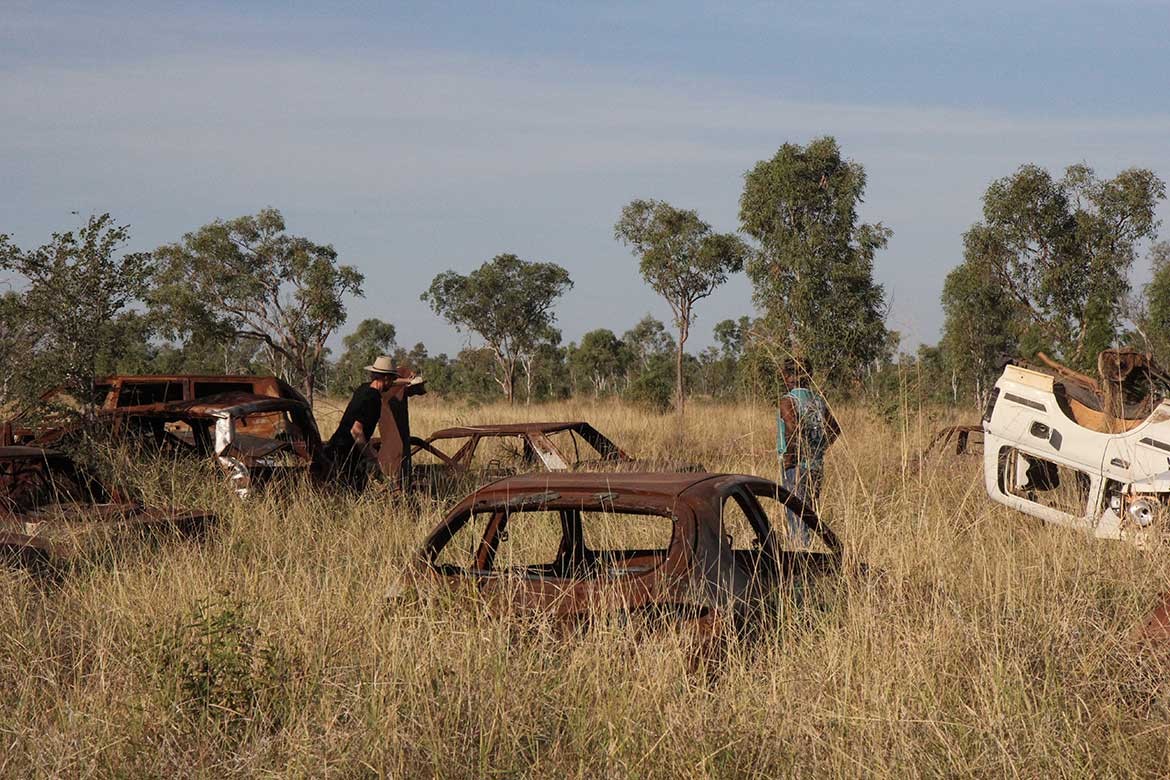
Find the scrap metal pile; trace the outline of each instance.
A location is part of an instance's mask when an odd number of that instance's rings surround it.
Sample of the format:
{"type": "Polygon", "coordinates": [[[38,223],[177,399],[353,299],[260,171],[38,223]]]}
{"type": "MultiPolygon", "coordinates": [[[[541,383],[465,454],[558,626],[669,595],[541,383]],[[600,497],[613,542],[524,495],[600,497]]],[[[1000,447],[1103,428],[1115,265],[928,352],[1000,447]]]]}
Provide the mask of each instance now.
{"type": "MultiPolygon", "coordinates": [[[[585,421],[497,424],[444,428],[421,440],[410,432],[409,398],[426,392],[423,380],[404,369],[382,397],[379,438],[371,439],[377,468],[393,488],[448,495],[457,490],[468,493],[427,537],[413,568],[422,578],[452,585],[467,583],[493,607],[541,611],[571,624],[600,609],[671,616],[709,635],[744,623],[767,595],[786,584],[840,569],[842,545],[816,513],[784,488],[757,476],[705,473],[699,465],[637,460],[585,421]]],[[[1010,363],[994,386],[981,425],[947,427],[936,436],[927,452],[963,455],[982,449],[985,485],[990,498],[1051,523],[1079,528],[1097,537],[1148,543],[1170,541],[1170,379],[1142,353],[1114,349],[1101,354],[1097,380],[1041,357],[1041,364],[1010,363]]],[[[334,467],[308,401],[276,377],[208,376],[117,376],[103,380],[96,418],[111,437],[215,461],[241,497],[276,479],[296,474],[324,487],[334,479],[334,467]]],[[[205,511],[149,509],[119,496],[46,445],[67,441],[78,427],[63,416],[38,423],[20,415],[4,424],[0,453],[0,550],[19,558],[67,558],[87,542],[155,529],[192,534],[215,520],[205,511]]],[[[1153,616],[1144,635],[1170,634],[1170,620],[1160,613],[1153,616]]],[[[67,407],[71,399],[60,388],[45,394],[43,401],[67,407]]]]}

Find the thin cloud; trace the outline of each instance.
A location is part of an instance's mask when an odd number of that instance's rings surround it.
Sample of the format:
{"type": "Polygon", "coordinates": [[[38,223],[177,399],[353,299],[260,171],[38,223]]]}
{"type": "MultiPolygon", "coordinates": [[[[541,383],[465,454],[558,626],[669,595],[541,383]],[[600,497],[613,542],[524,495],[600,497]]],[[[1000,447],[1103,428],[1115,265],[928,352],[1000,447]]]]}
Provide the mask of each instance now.
{"type": "MultiPolygon", "coordinates": [[[[914,340],[934,341],[942,317],[937,303],[942,277],[961,257],[960,233],[979,217],[979,197],[989,181],[1030,160],[1056,168],[1085,159],[1105,173],[1133,164],[1170,174],[1170,116],[1154,113],[1105,118],[935,108],[801,102],[715,80],[632,80],[619,69],[404,51],[390,56],[161,56],[144,65],[126,64],[98,69],[27,65],[0,72],[0,101],[15,108],[7,117],[0,169],[9,185],[0,196],[7,229],[39,240],[61,224],[61,197],[113,211],[141,226],[135,234],[150,247],[217,216],[235,216],[273,203],[301,220],[296,230],[333,243],[367,273],[370,298],[354,305],[354,316],[384,316],[418,339],[452,348],[458,339],[416,299],[436,271],[448,267],[469,268],[501,251],[557,260],[571,270],[578,285],[560,308],[567,341],[603,323],[622,330],[643,315],[650,300],[627,253],[609,235],[621,203],[638,196],[662,197],[697,209],[721,229],[734,228],[742,172],[784,143],[833,133],[850,156],[867,165],[870,185],[863,216],[893,226],[896,238],[878,260],[878,274],[896,305],[890,321],[914,340]],[[598,307],[607,303],[613,313],[599,319],[598,307]]],[[[751,310],[747,287],[741,279],[716,295],[700,313],[699,330],[751,310]]],[[[666,307],[651,303],[652,312],[665,320],[666,307]]]]}

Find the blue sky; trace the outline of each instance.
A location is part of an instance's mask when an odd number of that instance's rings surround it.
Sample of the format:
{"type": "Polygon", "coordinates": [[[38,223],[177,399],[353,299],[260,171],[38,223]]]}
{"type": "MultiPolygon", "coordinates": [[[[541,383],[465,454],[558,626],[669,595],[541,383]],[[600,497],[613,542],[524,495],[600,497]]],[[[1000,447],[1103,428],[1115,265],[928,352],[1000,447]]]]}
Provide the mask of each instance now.
{"type": "MultiPolygon", "coordinates": [[[[1029,161],[1057,169],[1084,160],[1106,176],[1136,164],[1170,177],[1170,1],[1099,2],[552,3],[29,3],[0,0],[0,105],[5,106],[0,157],[0,228],[25,246],[38,244],[85,213],[108,211],[133,228],[133,248],[152,248],[212,220],[275,206],[283,211],[292,231],[332,245],[367,275],[366,296],[351,305],[351,322],[374,315],[395,323],[401,341],[453,352],[466,342],[417,299],[435,274],[450,267],[466,272],[501,251],[564,264],[577,284],[557,309],[566,342],[595,327],[628,328],[648,312],[666,321],[670,312],[638,278],[635,259],[611,237],[620,206],[636,197],[661,198],[698,212],[720,230],[734,230],[743,172],[784,143],[831,133],[870,176],[863,218],[887,224],[895,235],[875,269],[890,299],[889,325],[906,334],[908,346],[937,339],[942,317],[938,299],[945,273],[961,259],[961,234],[979,215],[981,194],[990,181],[1029,161]]],[[[700,306],[692,348],[707,345],[715,321],[753,312],[748,282],[738,277],[700,306]]]]}

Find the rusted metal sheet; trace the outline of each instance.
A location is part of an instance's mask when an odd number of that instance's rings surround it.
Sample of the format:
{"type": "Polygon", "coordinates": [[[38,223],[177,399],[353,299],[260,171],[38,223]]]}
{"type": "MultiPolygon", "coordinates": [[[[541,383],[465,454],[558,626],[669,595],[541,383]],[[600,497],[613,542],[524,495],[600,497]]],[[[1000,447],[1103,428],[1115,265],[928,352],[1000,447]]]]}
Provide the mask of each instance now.
{"type": "Polygon", "coordinates": [[[1140,642],[1160,649],[1164,651],[1170,650],[1170,591],[1160,595],[1155,606],[1135,632],[1134,639],[1140,642]]]}
{"type": "Polygon", "coordinates": [[[216,520],[214,515],[199,510],[155,509],[127,500],[102,484],[62,454],[34,447],[10,446],[0,448],[0,554],[24,562],[62,563],[88,547],[125,537],[160,532],[190,535],[199,533],[216,520]]]}
{"type": "Polygon", "coordinates": [[[380,471],[397,488],[409,488],[411,484],[412,466],[412,454],[408,398],[426,394],[425,380],[406,367],[398,367],[398,378],[388,392],[384,393],[378,428],[379,432],[377,456],[380,471]]]}
{"type": "Polygon", "coordinates": [[[765,597],[794,580],[837,570],[841,564],[842,544],[811,508],[773,482],[751,475],[646,472],[617,474],[561,473],[532,474],[505,479],[479,489],[459,502],[427,537],[414,564],[419,576],[477,596],[498,612],[533,611],[574,625],[598,614],[659,616],[681,621],[704,633],[751,619],[765,597]],[[499,560],[503,544],[527,545],[529,540],[517,537],[536,528],[526,518],[559,523],[560,530],[544,542],[546,560],[511,566],[499,560]],[[641,519],[667,524],[667,538],[650,547],[635,534],[626,542],[618,542],[623,523],[641,519]],[[751,543],[734,543],[727,519],[737,508],[750,526],[751,543]],[[789,508],[799,517],[801,535],[793,535],[769,517],[783,516],[789,508]],[[609,543],[596,530],[609,520],[618,525],[609,543]]]}

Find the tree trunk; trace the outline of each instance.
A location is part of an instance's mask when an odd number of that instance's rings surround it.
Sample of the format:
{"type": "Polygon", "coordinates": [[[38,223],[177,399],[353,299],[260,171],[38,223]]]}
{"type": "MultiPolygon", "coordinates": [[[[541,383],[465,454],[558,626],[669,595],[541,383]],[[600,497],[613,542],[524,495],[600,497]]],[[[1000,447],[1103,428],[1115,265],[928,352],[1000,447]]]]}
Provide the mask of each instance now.
{"type": "Polygon", "coordinates": [[[503,388],[507,401],[510,406],[514,405],[514,393],[515,385],[514,366],[510,366],[504,370],[503,384],[503,388]]]}
{"type": "Polygon", "coordinates": [[[525,371],[526,389],[526,406],[530,406],[532,398],[532,364],[534,358],[530,357],[522,362],[525,371]]]}
{"type": "Polygon", "coordinates": [[[685,304],[679,307],[677,324],[679,325],[679,339],[676,354],[676,409],[679,416],[683,416],[685,403],[685,390],[683,382],[683,361],[685,344],[689,336],[690,314],[691,308],[685,304]]]}
{"type": "Polygon", "coordinates": [[[311,408],[312,407],[314,398],[315,382],[315,378],[312,372],[306,372],[302,382],[302,390],[311,408]]]}

